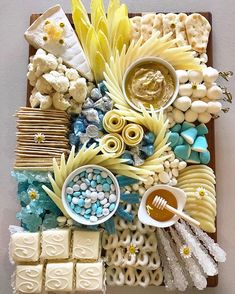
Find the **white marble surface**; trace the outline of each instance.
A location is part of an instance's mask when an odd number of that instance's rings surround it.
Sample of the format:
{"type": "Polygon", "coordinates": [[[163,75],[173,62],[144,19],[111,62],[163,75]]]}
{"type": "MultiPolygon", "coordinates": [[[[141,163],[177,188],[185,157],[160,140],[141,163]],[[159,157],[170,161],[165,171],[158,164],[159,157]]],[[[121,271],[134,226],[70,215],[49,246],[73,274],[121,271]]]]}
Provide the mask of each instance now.
{"type": "MultiPolygon", "coordinates": [[[[26,94],[26,77],[28,50],[28,46],[24,39],[23,34],[29,23],[30,14],[42,12],[56,3],[60,3],[66,12],[70,11],[69,0],[42,0],[38,1],[32,0],[1,0],[0,17],[1,38],[0,55],[0,87],[1,91],[0,124],[0,142],[1,146],[0,159],[0,191],[1,195],[0,210],[0,294],[11,294],[10,277],[13,269],[8,260],[8,243],[9,239],[8,228],[9,224],[17,224],[15,214],[18,208],[16,201],[16,186],[10,175],[14,159],[15,137],[15,120],[12,116],[19,106],[24,105],[26,94]]],[[[222,116],[216,122],[217,189],[218,193],[218,241],[228,254],[227,262],[219,266],[219,287],[205,290],[205,293],[231,294],[235,293],[234,265],[235,261],[234,245],[235,241],[235,223],[234,219],[235,203],[235,181],[234,177],[235,155],[235,137],[234,133],[235,119],[235,104],[228,114],[222,116]]],[[[219,0],[160,0],[156,1],[152,0],[127,0],[130,12],[149,11],[175,12],[190,11],[211,11],[213,15],[213,35],[214,57],[214,66],[221,70],[232,69],[235,73],[235,20],[235,0],[219,0]]],[[[161,293],[165,293],[164,288],[129,288],[125,287],[122,293],[161,293]]],[[[235,96],[235,78],[230,82],[230,88],[235,96]]],[[[117,294],[121,289],[116,287],[111,292],[117,294]]],[[[187,293],[196,293],[196,290],[188,290],[187,293]]],[[[84,0],[87,7],[89,2],[84,0]]]]}

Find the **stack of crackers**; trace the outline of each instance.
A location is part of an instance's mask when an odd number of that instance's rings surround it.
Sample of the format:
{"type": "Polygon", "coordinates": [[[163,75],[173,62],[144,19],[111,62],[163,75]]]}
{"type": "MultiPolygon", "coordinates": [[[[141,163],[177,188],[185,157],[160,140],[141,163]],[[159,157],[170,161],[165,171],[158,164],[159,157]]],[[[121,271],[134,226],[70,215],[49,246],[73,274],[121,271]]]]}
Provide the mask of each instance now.
{"type": "Polygon", "coordinates": [[[207,19],[200,14],[195,13],[188,15],[184,13],[174,14],[175,13],[162,14],[148,13],[141,16],[136,16],[130,19],[132,26],[132,39],[136,41],[142,36],[144,42],[150,38],[155,32],[159,31],[159,38],[169,33],[172,33],[170,40],[177,38],[177,46],[191,45],[193,50],[199,53],[205,53],[207,48],[211,27],[207,19]]]}
{"type": "Polygon", "coordinates": [[[55,158],[59,164],[61,154],[63,153],[68,154],[70,147],[68,138],[70,121],[69,116],[65,111],[53,110],[47,110],[45,111],[33,108],[21,107],[19,111],[16,113],[17,121],[17,146],[15,151],[16,155],[15,169],[48,170],[52,169],[52,159],[55,158]]]}

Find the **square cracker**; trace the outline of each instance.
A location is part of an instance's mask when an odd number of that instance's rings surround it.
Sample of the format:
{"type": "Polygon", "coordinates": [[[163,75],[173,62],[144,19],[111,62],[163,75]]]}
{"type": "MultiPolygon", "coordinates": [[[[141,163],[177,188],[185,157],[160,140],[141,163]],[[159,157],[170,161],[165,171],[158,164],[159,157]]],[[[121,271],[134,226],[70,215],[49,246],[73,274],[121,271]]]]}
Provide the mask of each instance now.
{"type": "Polygon", "coordinates": [[[143,42],[147,41],[152,35],[153,31],[154,21],[155,23],[155,18],[156,14],[152,13],[147,13],[149,14],[144,14],[141,19],[141,35],[143,39],[143,42]]]}
{"type": "Polygon", "coordinates": [[[159,13],[160,14],[156,14],[155,17],[153,27],[153,34],[157,32],[158,30],[159,34],[160,32],[159,37],[161,37],[163,36],[163,14],[159,13]]]}
{"type": "Polygon", "coordinates": [[[172,37],[171,35],[170,39],[175,39],[176,37],[176,28],[177,18],[177,14],[169,13],[164,15],[163,16],[163,34],[165,35],[169,33],[172,33],[172,37]]]}
{"type": "Polygon", "coordinates": [[[177,45],[180,46],[184,46],[189,45],[189,44],[186,31],[185,22],[187,18],[187,15],[185,13],[181,13],[177,15],[176,30],[176,37],[178,41],[177,40],[177,45]]]}

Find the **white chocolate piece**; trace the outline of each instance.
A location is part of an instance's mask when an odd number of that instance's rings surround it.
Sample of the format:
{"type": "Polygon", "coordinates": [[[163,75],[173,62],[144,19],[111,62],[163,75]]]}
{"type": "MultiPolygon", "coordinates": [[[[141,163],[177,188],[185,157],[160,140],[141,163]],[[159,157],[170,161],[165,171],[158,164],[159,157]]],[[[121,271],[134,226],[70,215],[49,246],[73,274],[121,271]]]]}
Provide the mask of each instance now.
{"type": "Polygon", "coordinates": [[[73,236],[73,258],[84,261],[84,260],[88,261],[97,261],[100,255],[100,232],[98,231],[74,231],[73,236]]]}
{"type": "Polygon", "coordinates": [[[40,234],[39,232],[35,233],[23,232],[18,232],[20,233],[16,233],[11,236],[11,254],[13,259],[15,263],[24,262],[35,262],[39,260],[40,250],[40,234]]]}
{"type": "Polygon", "coordinates": [[[46,267],[45,280],[45,290],[49,292],[54,291],[59,292],[63,291],[67,292],[71,292],[73,288],[73,265],[72,261],[67,263],[48,263],[46,267]]]}
{"type": "Polygon", "coordinates": [[[70,231],[67,229],[53,229],[51,230],[43,231],[42,234],[42,249],[41,258],[44,259],[54,260],[55,259],[65,259],[69,257],[69,249],[70,231]]]}
{"type": "Polygon", "coordinates": [[[207,91],[207,97],[212,100],[216,100],[221,99],[223,93],[221,88],[218,86],[217,85],[210,87],[207,91]]]}
{"type": "Polygon", "coordinates": [[[209,102],[208,103],[208,107],[207,111],[211,114],[217,115],[215,114],[217,114],[221,111],[222,107],[222,106],[221,102],[217,101],[211,101],[209,102]]]}
{"type": "Polygon", "coordinates": [[[76,266],[76,290],[79,291],[102,291],[103,289],[103,271],[104,271],[102,262],[99,262],[95,263],[77,263],[76,266]]]}
{"type": "Polygon", "coordinates": [[[188,72],[185,70],[177,70],[176,73],[179,79],[179,83],[181,84],[185,84],[189,79],[188,72]]]}
{"type": "Polygon", "coordinates": [[[203,75],[202,71],[191,70],[188,72],[189,80],[192,83],[196,83],[198,84],[202,82],[203,80],[203,75]]]}
{"type": "Polygon", "coordinates": [[[206,111],[208,106],[206,102],[200,101],[193,101],[191,106],[191,110],[197,113],[202,113],[206,111]]]}
{"type": "Polygon", "coordinates": [[[39,264],[41,265],[18,265],[16,268],[16,277],[15,286],[17,293],[22,293],[26,294],[30,293],[32,294],[37,293],[41,293],[42,289],[43,268],[43,265],[39,264]]]}
{"type": "Polygon", "coordinates": [[[71,25],[60,5],[55,5],[42,14],[27,30],[24,35],[26,39],[31,45],[37,49],[42,48],[58,57],[61,57],[65,63],[71,67],[76,69],[83,75],[90,80],[93,80],[93,76],[88,62],[76,34],[71,25]],[[43,37],[45,36],[44,26],[46,21],[50,20],[52,22],[57,25],[64,23],[62,38],[63,40],[63,44],[61,44],[57,41],[53,40],[48,40],[44,41],[43,37]]]}
{"type": "Polygon", "coordinates": [[[185,120],[188,122],[193,122],[197,120],[198,118],[198,114],[195,112],[194,112],[190,109],[186,111],[185,114],[185,120]]]}
{"type": "Polygon", "coordinates": [[[200,61],[205,64],[208,62],[208,57],[206,53],[202,53],[201,55],[200,53],[200,61]]]}
{"type": "Polygon", "coordinates": [[[182,96],[186,96],[190,97],[192,94],[193,93],[192,84],[188,83],[190,84],[185,84],[179,85],[179,95],[182,96]]]}
{"type": "Polygon", "coordinates": [[[199,84],[196,89],[193,89],[192,97],[193,96],[195,98],[201,98],[205,97],[207,93],[207,89],[205,85],[201,84],[199,84]]]}
{"type": "Polygon", "coordinates": [[[184,120],[184,113],[178,109],[176,107],[173,111],[173,117],[175,122],[178,123],[182,123],[184,120]]]}
{"type": "Polygon", "coordinates": [[[216,81],[219,75],[218,69],[217,71],[216,69],[211,67],[206,67],[208,68],[203,69],[203,77],[205,82],[212,83],[216,81]]]}
{"type": "Polygon", "coordinates": [[[184,112],[188,110],[190,108],[191,104],[191,99],[187,96],[183,96],[181,97],[180,97],[175,100],[173,105],[178,109],[184,112]]]}
{"type": "Polygon", "coordinates": [[[206,123],[205,124],[209,122],[210,121],[212,116],[211,115],[210,113],[206,112],[202,113],[201,112],[198,116],[198,121],[202,123],[206,123]]]}

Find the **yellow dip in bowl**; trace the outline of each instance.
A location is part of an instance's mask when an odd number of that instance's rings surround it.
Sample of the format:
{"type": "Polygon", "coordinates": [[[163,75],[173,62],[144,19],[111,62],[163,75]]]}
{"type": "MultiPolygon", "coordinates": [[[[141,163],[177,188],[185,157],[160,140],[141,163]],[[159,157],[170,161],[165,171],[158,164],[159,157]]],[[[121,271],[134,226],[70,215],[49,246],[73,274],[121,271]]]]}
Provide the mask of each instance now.
{"type": "Polygon", "coordinates": [[[179,82],[175,71],[173,67],[167,62],[160,58],[149,57],[147,58],[143,58],[138,60],[129,67],[126,72],[124,76],[123,83],[123,90],[126,99],[130,106],[136,110],[140,111],[139,103],[143,104],[146,109],[150,110],[151,104],[155,110],[158,111],[167,107],[174,101],[177,96],[178,92],[179,82]]]}

